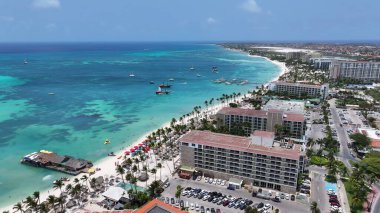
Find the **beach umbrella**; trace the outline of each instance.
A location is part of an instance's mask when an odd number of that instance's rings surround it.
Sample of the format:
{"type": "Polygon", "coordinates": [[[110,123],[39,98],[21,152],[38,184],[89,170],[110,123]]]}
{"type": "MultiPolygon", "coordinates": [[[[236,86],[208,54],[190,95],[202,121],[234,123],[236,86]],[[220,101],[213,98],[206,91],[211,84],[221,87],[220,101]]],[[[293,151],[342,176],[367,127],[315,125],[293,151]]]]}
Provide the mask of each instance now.
{"type": "Polygon", "coordinates": [[[143,146],[144,144],[143,143],[139,143],[138,146],[143,146]]]}
{"type": "Polygon", "coordinates": [[[125,151],[124,153],[127,155],[131,154],[130,153],[130,151],[125,151]]]}
{"type": "Polygon", "coordinates": [[[130,151],[130,152],[134,152],[135,150],[135,148],[131,148],[130,151]]]}
{"type": "Polygon", "coordinates": [[[140,148],[138,146],[134,146],[135,150],[136,149],[140,148]]]}

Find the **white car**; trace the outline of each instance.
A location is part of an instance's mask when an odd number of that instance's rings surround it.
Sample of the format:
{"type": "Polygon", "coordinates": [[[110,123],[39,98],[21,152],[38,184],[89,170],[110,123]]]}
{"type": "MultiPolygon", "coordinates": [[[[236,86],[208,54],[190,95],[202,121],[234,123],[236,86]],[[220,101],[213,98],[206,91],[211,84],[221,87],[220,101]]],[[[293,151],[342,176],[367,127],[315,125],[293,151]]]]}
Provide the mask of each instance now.
{"type": "Polygon", "coordinates": [[[285,196],[286,201],[287,200],[291,199],[290,198],[290,197],[287,193],[285,196]]]}
{"type": "Polygon", "coordinates": [[[206,184],[208,181],[208,177],[205,177],[204,180],[206,184]]]}
{"type": "Polygon", "coordinates": [[[214,179],[212,183],[215,185],[217,184],[217,181],[214,179]]]}
{"type": "Polygon", "coordinates": [[[196,180],[199,181],[202,179],[201,175],[200,177],[199,175],[196,180]]]}
{"type": "Polygon", "coordinates": [[[199,207],[198,203],[195,204],[195,209],[196,211],[200,211],[200,205],[199,207]]]}
{"type": "Polygon", "coordinates": [[[211,196],[207,195],[205,196],[204,196],[202,200],[205,201],[211,196]]]}
{"type": "Polygon", "coordinates": [[[213,179],[211,177],[208,182],[211,184],[213,181],[213,179]]]}
{"type": "Polygon", "coordinates": [[[271,207],[271,204],[268,203],[264,205],[264,209],[267,210],[271,207]]]}
{"type": "Polygon", "coordinates": [[[216,182],[219,186],[221,184],[221,180],[219,179],[218,178],[216,182]]]}
{"type": "Polygon", "coordinates": [[[189,192],[188,191],[184,191],[183,193],[182,191],[182,196],[184,196],[188,195],[189,192]]]}
{"type": "Polygon", "coordinates": [[[190,204],[190,209],[193,210],[195,209],[193,208],[195,208],[193,203],[190,204]]]}
{"type": "Polygon", "coordinates": [[[224,186],[226,182],[225,180],[222,180],[221,185],[224,186]]]}

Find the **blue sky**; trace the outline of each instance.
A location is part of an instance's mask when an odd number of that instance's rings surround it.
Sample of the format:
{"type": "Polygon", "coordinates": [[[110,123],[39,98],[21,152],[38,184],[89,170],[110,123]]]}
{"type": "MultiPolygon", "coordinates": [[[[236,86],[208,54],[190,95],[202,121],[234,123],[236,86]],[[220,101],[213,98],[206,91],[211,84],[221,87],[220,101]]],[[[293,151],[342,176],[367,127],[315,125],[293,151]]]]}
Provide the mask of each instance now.
{"type": "Polygon", "coordinates": [[[319,40],[380,40],[380,20],[379,15],[380,1],[376,0],[193,0],[189,1],[181,0],[0,0],[0,42],[29,41],[276,41],[319,40]]]}

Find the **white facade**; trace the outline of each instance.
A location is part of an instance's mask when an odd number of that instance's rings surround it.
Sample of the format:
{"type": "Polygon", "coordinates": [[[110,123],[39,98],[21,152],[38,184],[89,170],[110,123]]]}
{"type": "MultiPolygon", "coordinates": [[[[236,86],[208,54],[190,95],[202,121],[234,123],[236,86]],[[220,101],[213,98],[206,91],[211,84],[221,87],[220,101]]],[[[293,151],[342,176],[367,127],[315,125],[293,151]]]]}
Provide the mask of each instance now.
{"type": "Polygon", "coordinates": [[[334,61],[331,66],[329,75],[330,79],[334,79],[347,78],[356,79],[364,81],[368,81],[379,80],[380,78],[380,62],[374,62],[352,61],[334,61]]]}

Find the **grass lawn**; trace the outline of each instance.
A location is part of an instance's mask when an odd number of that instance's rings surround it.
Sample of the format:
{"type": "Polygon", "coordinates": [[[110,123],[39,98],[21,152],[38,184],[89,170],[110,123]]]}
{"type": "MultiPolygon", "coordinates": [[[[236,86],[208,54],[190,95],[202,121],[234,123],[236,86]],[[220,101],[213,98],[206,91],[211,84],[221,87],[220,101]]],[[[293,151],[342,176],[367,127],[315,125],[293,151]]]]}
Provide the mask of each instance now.
{"type": "Polygon", "coordinates": [[[328,163],[328,159],[327,158],[314,155],[314,156],[311,157],[310,164],[315,165],[322,166],[327,164],[328,163]]]}
{"type": "Polygon", "coordinates": [[[363,211],[362,204],[361,206],[357,206],[353,207],[352,204],[352,187],[349,181],[347,180],[342,180],[342,181],[344,184],[347,195],[348,201],[349,201],[350,207],[352,213],[362,213],[363,211]]]}

